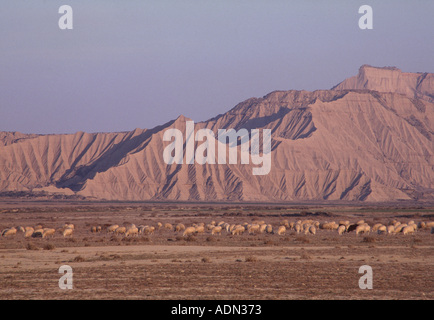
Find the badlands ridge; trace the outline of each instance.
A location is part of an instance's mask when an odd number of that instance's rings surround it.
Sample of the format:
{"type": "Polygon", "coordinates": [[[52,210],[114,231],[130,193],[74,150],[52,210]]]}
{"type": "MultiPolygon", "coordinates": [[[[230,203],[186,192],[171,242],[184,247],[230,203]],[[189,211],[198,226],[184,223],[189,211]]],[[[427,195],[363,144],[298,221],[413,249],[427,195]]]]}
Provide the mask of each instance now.
{"type": "Polygon", "coordinates": [[[39,194],[58,195],[104,200],[255,201],[268,202],[322,200],[367,201],[434,200],[434,73],[406,73],[394,67],[379,68],[363,65],[356,76],[347,79],[329,90],[305,91],[274,91],[261,98],[252,98],[240,103],[228,112],[194,125],[196,130],[208,127],[217,135],[218,129],[271,129],[271,169],[268,175],[252,175],[253,164],[164,164],[163,151],[170,142],[163,142],[163,133],[171,127],[184,132],[187,118],[181,117],[151,129],[138,129],[128,132],[106,133],[86,133],[42,135],[13,132],[0,132],[0,195],[35,195],[39,194]]]}

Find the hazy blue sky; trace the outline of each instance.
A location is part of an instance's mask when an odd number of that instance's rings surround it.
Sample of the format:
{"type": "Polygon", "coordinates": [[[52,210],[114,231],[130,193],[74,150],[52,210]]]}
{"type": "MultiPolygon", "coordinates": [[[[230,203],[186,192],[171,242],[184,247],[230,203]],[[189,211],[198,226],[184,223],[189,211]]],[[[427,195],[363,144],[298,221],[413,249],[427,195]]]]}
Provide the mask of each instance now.
{"type": "Polygon", "coordinates": [[[434,72],[434,1],[392,1],[256,0],[156,0],[152,1],[134,0],[1,0],[0,5],[0,131],[19,131],[29,133],[60,133],[112,131],[127,131],[137,128],[150,128],[171,120],[182,114],[196,121],[205,120],[229,110],[238,103],[250,97],[260,97],[274,90],[303,89],[307,90],[328,89],[348,77],[355,75],[362,64],[378,66],[396,66],[407,72],[434,72]],[[360,30],[358,8],[365,4],[371,5],[374,13],[374,30],[360,30]],[[59,7],[66,4],[73,8],[73,30],[59,30],[59,7]]]}

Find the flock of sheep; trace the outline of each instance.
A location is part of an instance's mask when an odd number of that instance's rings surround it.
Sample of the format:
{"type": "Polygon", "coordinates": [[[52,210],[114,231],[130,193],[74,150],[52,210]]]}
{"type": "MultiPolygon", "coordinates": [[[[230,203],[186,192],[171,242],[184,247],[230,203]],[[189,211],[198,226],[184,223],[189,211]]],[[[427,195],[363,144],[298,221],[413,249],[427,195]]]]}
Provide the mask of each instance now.
{"type": "MultiPolygon", "coordinates": [[[[379,223],[375,224],[371,227],[369,224],[362,220],[355,223],[350,223],[350,221],[328,222],[322,222],[311,220],[301,220],[294,222],[290,222],[286,220],[281,221],[279,225],[275,227],[262,221],[255,220],[251,223],[236,224],[232,224],[222,221],[217,223],[213,221],[209,223],[194,223],[188,226],[181,223],[174,225],[167,223],[158,222],[155,226],[143,225],[138,226],[131,224],[127,226],[109,225],[105,231],[120,235],[130,236],[142,234],[149,235],[153,234],[157,230],[172,230],[185,237],[198,234],[210,233],[212,235],[220,235],[223,233],[231,235],[252,234],[271,234],[284,235],[289,231],[294,231],[298,233],[311,234],[316,234],[317,230],[328,230],[335,231],[339,235],[346,233],[355,232],[356,235],[364,233],[375,232],[379,234],[397,234],[401,233],[405,235],[414,233],[419,229],[424,229],[431,228],[431,233],[434,234],[434,221],[428,222],[420,222],[416,224],[414,221],[403,223],[395,220],[391,221],[386,225],[379,223]]],[[[102,232],[102,226],[95,226],[91,228],[91,232],[102,232]]]]}
{"type": "MultiPolygon", "coordinates": [[[[255,220],[251,223],[236,224],[232,224],[222,221],[218,223],[214,221],[207,223],[194,223],[188,226],[181,223],[174,225],[167,223],[158,222],[155,226],[130,224],[122,226],[116,224],[103,227],[101,226],[92,226],[90,230],[93,233],[99,233],[103,231],[127,237],[136,236],[140,234],[147,235],[152,235],[156,231],[171,230],[185,237],[200,234],[210,233],[212,235],[221,235],[223,233],[235,236],[243,234],[271,234],[284,235],[289,231],[294,231],[297,233],[311,234],[315,235],[318,230],[327,230],[336,232],[340,235],[353,232],[357,235],[373,232],[380,234],[386,234],[391,235],[400,233],[404,235],[412,234],[420,229],[427,229],[431,228],[431,234],[434,234],[434,221],[416,223],[412,221],[405,223],[393,220],[386,224],[377,223],[371,226],[366,222],[362,220],[355,223],[350,223],[350,221],[328,222],[321,222],[313,220],[299,220],[295,222],[290,222],[286,220],[281,221],[279,225],[275,227],[262,221],[255,220]]],[[[12,227],[2,230],[1,237],[8,237],[13,236],[19,233],[23,233],[25,238],[46,238],[54,236],[57,232],[65,237],[72,236],[75,228],[73,224],[65,224],[58,229],[50,228],[44,228],[40,225],[33,227],[12,227]]]]}
{"type": "Polygon", "coordinates": [[[33,237],[34,238],[47,238],[53,236],[57,232],[62,233],[63,237],[72,236],[75,226],[72,224],[64,224],[61,228],[57,229],[51,228],[43,228],[41,224],[34,227],[22,227],[22,226],[6,228],[7,229],[2,230],[1,235],[3,237],[7,237],[16,235],[18,233],[23,233],[25,238],[33,237]]]}

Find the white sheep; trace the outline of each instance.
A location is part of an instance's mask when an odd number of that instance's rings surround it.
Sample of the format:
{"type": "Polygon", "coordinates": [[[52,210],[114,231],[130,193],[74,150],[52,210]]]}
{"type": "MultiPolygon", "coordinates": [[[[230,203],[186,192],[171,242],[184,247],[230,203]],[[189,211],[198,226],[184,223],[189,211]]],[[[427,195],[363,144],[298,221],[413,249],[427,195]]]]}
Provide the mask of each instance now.
{"type": "Polygon", "coordinates": [[[3,229],[2,236],[12,236],[16,234],[17,233],[17,229],[14,227],[9,228],[4,230],[3,229]]]}
{"type": "Polygon", "coordinates": [[[387,228],[387,233],[390,234],[394,234],[395,230],[395,229],[394,225],[388,225],[387,228]]]}
{"type": "Polygon", "coordinates": [[[379,230],[378,229],[382,226],[384,225],[380,223],[378,223],[376,224],[372,227],[372,231],[374,232],[379,230]]]}
{"type": "Polygon", "coordinates": [[[283,226],[279,226],[277,233],[279,235],[284,235],[286,231],[286,227],[282,225],[283,226]]]}
{"type": "Polygon", "coordinates": [[[24,237],[26,238],[31,237],[34,231],[35,230],[31,227],[26,227],[25,230],[24,237]]]}
{"type": "Polygon", "coordinates": [[[127,237],[133,235],[137,236],[138,234],[138,228],[136,227],[131,227],[127,229],[125,233],[126,238],[127,237]]]}
{"type": "Polygon", "coordinates": [[[425,223],[425,228],[430,228],[434,227],[434,221],[430,221],[430,222],[425,223]]]}
{"type": "Polygon", "coordinates": [[[183,236],[188,236],[194,234],[196,232],[196,228],[192,226],[193,227],[187,227],[184,231],[183,236]]]}
{"type": "Polygon", "coordinates": [[[116,229],[119,228],[119,225],[115,224],[113,225],[112,225],[107,228],[107,232],[115,232],[116,229]]]}
{"type": "Polygon", "coordinates": [[[380,234],[386,234],[388,233],[387,228],[386,226],[382,225],[381,226],[377,228],[377,233],[380,234]]]}
{"type": "Polygon", "coordinates": [[[315,235],[316,233],[316,227],[313,225],[311,225],[308,230],[309,230],[309,233],[315,235]]]}
{"type": "Polygon", "coordinates": [[[236,226],[232,231],[232,235],[239,235],[243,233],[244,233],[245,229],[245,227],[240,225],[236,226]]]}
{"type": "Polygon", "coordinates": [[[366,224],[361,224],[356,227],[356,235],[358,235],[360,233],[369,233],[370,231],[370,226],[366,224]]]}
{"type": "Polygon", "coordinates": [[[402,233],[405,235],[409,234],[414,233],[414,228],[411,226],[407,226],[402,229],[402,233]]]}
{"type": "Polygon", "coordinates": [[[116,228],[114,232],[116,233],[114,234],[125,234],[126,232],[126,227],[120,227],[116,228]]]}
{"type": "Polygon", "coordinates": [[[339,235],[342,235],[345,231],[346,233],[346,225],[343,225],[343,224],[339,226],[337,230],[339,235]]]}
{"type": "Polygon", "coordinates": [[[175,228],[176,233],[177,232],[184,231],[185,229],[185,225],[181,223],[178,223],[175,228]]]}
{"type": "Polygon", "coordinates": [[[205,231],[205,227],[202,225],[198,225],[195,230],[196,233],[204,233],[205,231]]]}
{"type": "Polygon", "coordinates": [[[259,233],[260,227],[258,224],[252,224],[254,225],[250,225],[248,229],[249,234],[254,234],[259,233]]]}
{"type": "Polygon", "coordinates": [[[295,231],[298,233],[300,233],[302,229],[302,228],[301,224],[297,223],[295,225],[295,231]]]}
{"type": "Polygon", "coordinates": [[[154,233],[155,229],[155,227],[153,226],[145,226],[143,230],[143,234],[148,235],[152,235],[154,233]]]}
{"type": "Polygon", "coordinates": [[[42,235],[42,238],[46,238],[55,234],[56,230],[52,228],[44,228],[44,231],[42,235]]]}
{"type": "Polygon", "coordinates": [[[216,226],[211,230],[211,234],[213,235],[217,234],[221,235],[222,229],[222,227],[220,226],[216,226]]]}
{"type": "Polygon", "coordinates": [[[63,232],[63,237],[70,236],[73,234],[74,229],[70,228],[65,228],[63,232]]]}

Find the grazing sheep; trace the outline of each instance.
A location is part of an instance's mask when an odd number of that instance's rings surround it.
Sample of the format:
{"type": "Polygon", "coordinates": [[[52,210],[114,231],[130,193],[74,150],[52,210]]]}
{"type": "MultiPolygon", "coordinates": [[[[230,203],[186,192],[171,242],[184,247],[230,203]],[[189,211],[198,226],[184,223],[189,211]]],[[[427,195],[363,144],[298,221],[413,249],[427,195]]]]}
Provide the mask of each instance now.
{"type": "Polygon", "coordinates": [[[164,225],[160,222],[158,222],[157,225],[158,229],[161,229],[163,226],[164,225]]]}
{"type": "Polygon", "coordinates": [[[143,230],[143,233],[147,235],[152,235],[154,233],[155,229],[155,227],[153,226],[145,226],[143,230]]]}
{"type": "Polygon", "coordinates": [[[302,229],[302,227],[298,222],[295,226],[295,231],[298,233],[300,233],[302,229]]]}
{"type": "Polygon", "coordinates": [[[338,222],[339,225],[343,225],[346,226],[350,225],[350,221],[346,220],[342,220],[338,222]]]}
{"type": "Polygon", "coordinates": [[[56,230],[52,228],[45,228],[43,234],[42,233],[42,238],[46,238],[55,234],[56,230]]]}
{"type": "Polygon", "coordinates": [[[245,229],[243,226],[239,225],[235,227],[232,231],[232,235],[239,235],[243,233],[244,233],[245,229]]]}
{"type": "Polygon", "coordinates": [[[362,225],[358,225],[356,229],[356,235],[358,235],[360,233],[368,233],[370,232],[370,228],[369,225],[365,224],[360,224],[362,225]]]}
{"type": "Polygon", "coordinates": [[[217,234],[221,235],[222,227],[220,226],[216,226],[212,229],[211,234],[213,235],[217,234]]]}
{"type": "Polygon", "coordinates": [[[12,236],[16,234],[17,233],[17,229],[15,227],[11,227],[13,228],[9,228],[4,230],[3,229],[2,236],[6,237],[4,236],[12,236]]]}
{"type": "Polygon", "coordinates": [[[64,229],[63,233],[63,237],[70,236],[73,234],[74,229],[70,228],[65,228],[67,229],[64,229]]]}
{"type": "Polygon", "coordinates": [[[302,224],[302,230],[306,231],[305,232],[305,234],[308,234],[309,233],[309,229],[311,225],[312,224],[306,223],[308,224],[302,224]]]}
{"type": "Polygon", "coordinates": [[[187,227],[184,231],[183,236],[188,236],[194,234],[196,232],[196,228],[194,227],[187,227]]]}
{"type": "Polygon", "coordinates": [[[66,224],[62,227],[65,229],[70,228],[71,229],[75,229],[75,228],[74,224],[66,224]]]}
{"type": "Polygon", "coordinates": [[[26,238],[31,237],[34,231],[35,230],[31,227],[26,227],[25,230],[24,237],[26,238]]]}
{"type": "Polygon", "coordinates": [[[380,223],[378,223],[376,224],[372,227],[372,231],[374,232],[379,230],[378,229],[382,226],[384,225],[380,223]]]}
{"type": "Polygon", "coordinates": [[[430,228],[434,227],[434,221],[429,222],[425,223],[425,228],[430,228]]]}
{"type": "Polygon", "coordinates": [[[402,230],[406,227],[407,227],[407,224],[399,224],[399,225],[395,227],[395,233],[399,233],[403,231],[402,230]]]}
{"type": "Polygon", "coordinates": [[[22,226],[18,226],[16,227],[17,231],[17,232],[21,232],[24,233],[25,231],[25,230],[22,226]]]}
{"type": "Polygon", "coordinates": [[[265,232],[267,227],[267,224],[261,224],[259,230],[259,231],[261,234],[265,232]]]}
{"type": "Polygon", "coordinates": [[[252,234],[259,233],[260,227],[258,224],[255,224],[251,225],[248,229],[249,234],[252,234]]]}
{"type": "Polygon", "coordinates": [[[382,225],[381,226],[377,228],[377,233],[380,234],[386,234],[388,233],[387,228],[386,226],[382,225]]]}
{"type": "Polygon", "coordinates": [[[142,234],[144,231],[145,227],[149,227],[148,226],[140,225],[139,224],[138,229],[139,234],[142,234]]]}
{"type": "Polygon", "coordinates": [[[201,225],[199,225],[195,228],[195,232],[198,233],[204,233],[205,231],[205,227],[201,225]]]}
{"type": "Polygon", "coordinates": [[[107,232],[115,232],[118,227],[119,229],[119,225],[115,224],[113,225],[112,225],[107,228],[107,232]]]}
{"type": "Polygon", "coordinates": [[[102,228],[101,226],[95,226],[91,227],[91,232],[93,233],[97,233],[101,232],[102,228]]]}
{"type": "Polygon", "coordinates": [[[228,223],[226,223],[222,226],[224,226],[224,228],[228,234],[230,231],[230,224],[228,223]]]}
{"type": "Polygon", "coordinates": [[[387,228],[387,233],[389,234],[393,234],[395,232],[395,228],[394,225],[388,225],[387,228]]]}
{"type": "Polygon", "coordinates": [[[273,230],[272,225],[268,224],[266,228],[266,232],[270,234],[274,231],[273,230]]]}
{"type": "Polygon", "coordinates": [[[315,222],[311,219],[307,220],[305,220],[300,223],[303,225],[307,225],[305,224],[311,225],[315,222]]]}
{"type": "Polygon", "coordinates": [[[405,235],[409,234],[414,233],[414,228],[411,226],[407,226],[402,229],[402,233],[405,235]]]}
{"type": "Polygon", "coordinates": [[[134,224],[130,224],[125,226],[127,230],[132,228],[136,228],[136,225],[134,224]]]}
{"type": "Polygon", "coordinates": [[[126,227],[118,227],[115,231],[114,230],[115,234],[125,234],[126,232],[126,227]]]}
{"type": "Polygon", "coordinates": [[[358,226],[357,224],[351,224],[347,226],[346,230],[348,233],[356,230],[358,226]]]}
{"type": "Polygon", "coordinates": [[[175,230],[177,232],[179,232],[185,230],[185,228],[184,224],[180,223],[176,225],[175,230]]]}
{"type": "Polygon", "coordinates": [[[313,225],[311,225],[308,230],[310,234],[311,234],[315,235],[316,233],[316,227],[313,225]]]}
{"type": "Polygon", "coordinates": [[[282,226],[284,226],[289,229],[290,227],[288,220],[284,219],[286,220],[284,220],[279,224],[282,226]]]}
{"type": "Polygon", "coordinates": [[[130,227],[132,228],[128,228],[125,233],[126,238],[127,237],[131,235],[133,235],[137,236],[138,234],[138,228],[136,227],[130,227]]]}
{"type": "Polygon", "coordinates": [[[172,224],[168,223],[165,223],[164,228],[169,230],[173,230],[173,228],[172,224]]]}
{"type": "Polygon", "coordinates": [[[286,227],[284,226],[279,226],[277,233],[279,235],[284,235],[286,231],[286,227]]]}
{"type": "Polygon", "coordinates": [[[342,235],[345,231],[346,233],[346,225],[340,225],[337,230],[339,235],[342,235]]]}

